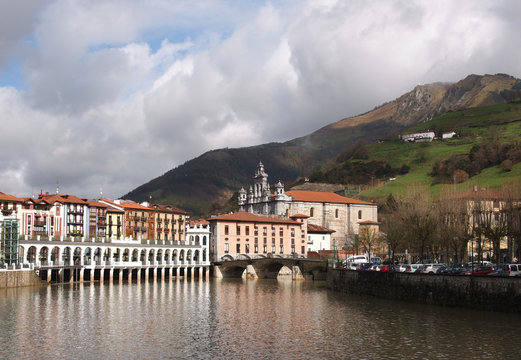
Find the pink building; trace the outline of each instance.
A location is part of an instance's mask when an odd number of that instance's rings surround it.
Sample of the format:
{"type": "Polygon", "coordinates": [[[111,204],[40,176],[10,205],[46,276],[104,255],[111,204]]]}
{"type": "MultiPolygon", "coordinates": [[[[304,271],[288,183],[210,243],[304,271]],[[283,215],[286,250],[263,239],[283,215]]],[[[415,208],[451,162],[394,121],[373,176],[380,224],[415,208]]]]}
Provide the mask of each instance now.
{"type": "Polygon", "coordinates": [[[246,212],[240,212],[216,216],[209,219],[210,225],[210,255],[212,261],[221,261],[225,258],[235,259],[240,256],[248,258],[275,256],[306,256],[307,228],[307,220],[308,216],[296,214],[289,219],[281,219],[257,215],[246,212]]]}

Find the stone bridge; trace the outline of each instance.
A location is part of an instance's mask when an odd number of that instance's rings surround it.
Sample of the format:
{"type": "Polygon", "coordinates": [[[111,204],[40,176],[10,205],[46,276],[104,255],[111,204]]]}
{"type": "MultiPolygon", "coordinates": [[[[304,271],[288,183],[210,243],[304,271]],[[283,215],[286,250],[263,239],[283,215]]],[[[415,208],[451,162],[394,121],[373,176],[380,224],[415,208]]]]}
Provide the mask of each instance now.
{"type": "Polygon", "coordinates": [[[264,278],[275,279],[279,276],[290,276],[294,280],[326,280],[327,270],[327,263],[321,260],[314,260],[303,258],[274,258],[236,259],[225,260],[213,263],[214,277],[221,278],[240,278],[244,276],[248,279],[264,278]]]}

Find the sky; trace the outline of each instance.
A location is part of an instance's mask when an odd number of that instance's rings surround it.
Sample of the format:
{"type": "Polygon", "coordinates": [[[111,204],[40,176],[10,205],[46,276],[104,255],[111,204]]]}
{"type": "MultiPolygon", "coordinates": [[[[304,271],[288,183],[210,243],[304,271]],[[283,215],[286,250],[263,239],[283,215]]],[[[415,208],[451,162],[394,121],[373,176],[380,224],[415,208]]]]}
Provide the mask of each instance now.
{"type": "Polygon", "coordinates": [[[0,192],[22,197],[57,191],[89,198],[118,198],[138,186],[210,150],[227,147],[245,147],[271,142],[281,142],[305,135],[343,118],[366,112],[411,90],[418,84],[458,81],[470,74],[506,73],[521,78],[521,2],[494,0],[423,1],[405,0],[278,0],[271,1],[223,0],[47,0],[0,0],[0,192]]]}

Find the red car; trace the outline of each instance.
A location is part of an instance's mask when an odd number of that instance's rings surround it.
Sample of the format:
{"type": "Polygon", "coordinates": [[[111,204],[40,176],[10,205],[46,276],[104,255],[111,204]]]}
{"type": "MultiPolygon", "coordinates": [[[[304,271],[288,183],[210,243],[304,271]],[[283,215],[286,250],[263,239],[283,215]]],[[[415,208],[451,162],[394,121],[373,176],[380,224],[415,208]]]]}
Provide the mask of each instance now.
{"type": "Polygon", "coordinates": [[[492,267],[488,266],[481,266],[476,268],[470,273],[473,275],[486,275],[494,271],[492,267]]]}

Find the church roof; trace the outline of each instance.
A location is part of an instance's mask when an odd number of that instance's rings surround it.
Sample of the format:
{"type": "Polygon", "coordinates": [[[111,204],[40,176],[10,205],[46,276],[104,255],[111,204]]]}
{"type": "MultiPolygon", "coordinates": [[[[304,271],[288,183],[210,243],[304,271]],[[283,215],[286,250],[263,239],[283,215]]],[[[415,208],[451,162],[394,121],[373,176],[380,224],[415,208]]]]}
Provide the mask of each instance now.
{"type": "Polygon", "coordinates": [[[239,212],[233,213],[220,215],[209,218],[208,221],[214,221],[218,220],[225,221],[249,222],[264,223],[273,223],[295,225],[302,225],[302,223],[297,221],[285,219],[274,218],[257,215],[246,212],[239,212]]]}
{"type": "Polygon", "coordinates": [[[303,190],[292,190],[285,193],[292,197],[293,201],[311,202],[334,203],[349,204],[372,205],[376,205],[373,203],[364,201],[350,198],[342,196],[332,192],[309,191],[303,190]]]}

